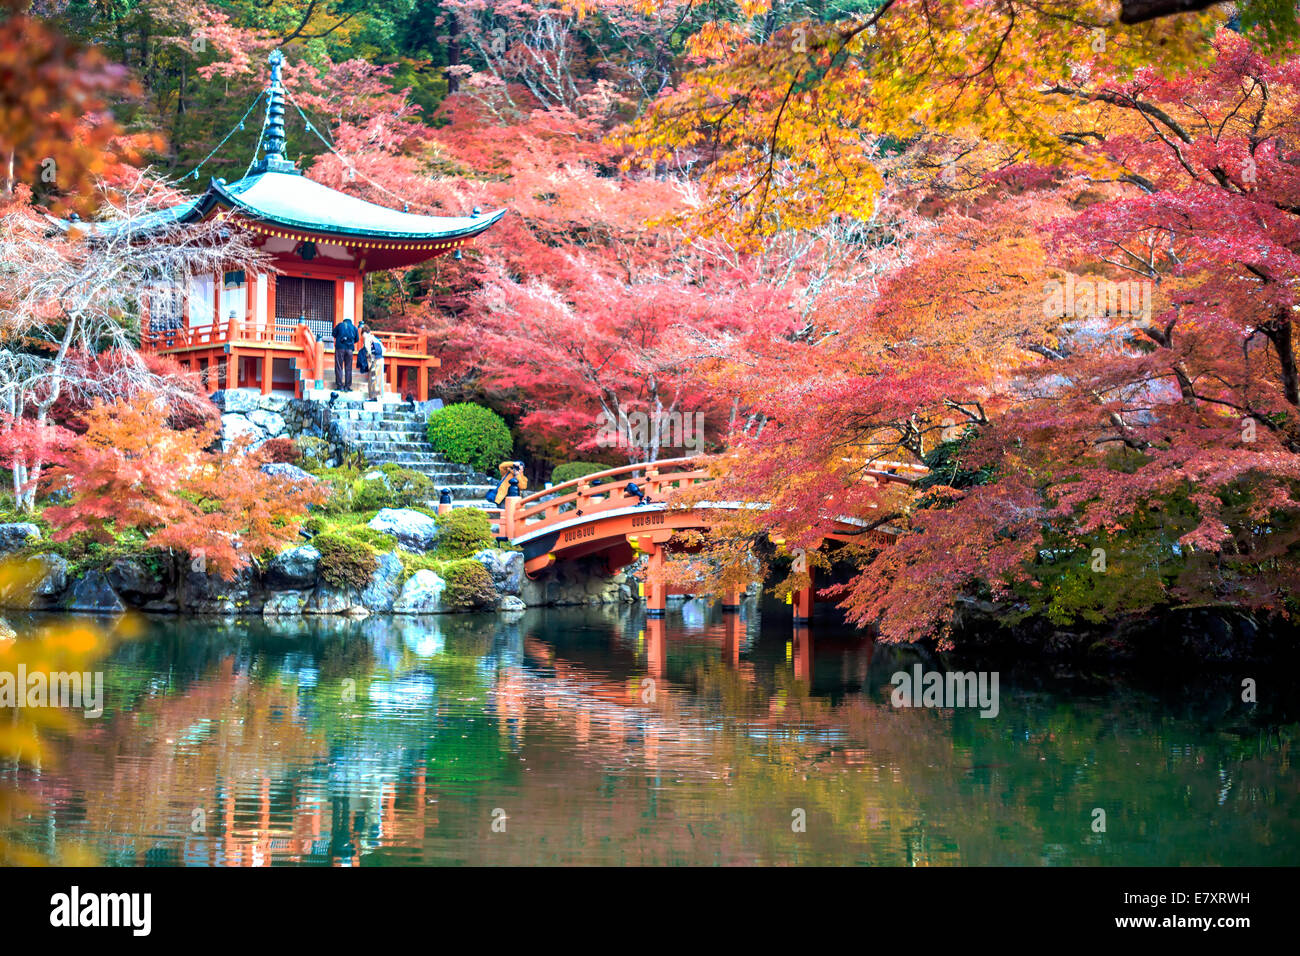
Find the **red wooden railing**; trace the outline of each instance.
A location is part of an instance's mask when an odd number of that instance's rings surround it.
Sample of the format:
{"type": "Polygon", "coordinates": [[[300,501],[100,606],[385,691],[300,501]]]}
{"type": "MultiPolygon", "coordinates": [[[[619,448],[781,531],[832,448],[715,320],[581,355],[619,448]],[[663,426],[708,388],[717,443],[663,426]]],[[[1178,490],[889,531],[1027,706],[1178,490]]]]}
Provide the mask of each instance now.
{"type": "MultiPolygon", "coordinates": [[[[229,344],[254,346],[270,344],[303,347],[297,330],[305,327],[295,319],[277,318],[274,324],[259,324],[245,320],[233,319],[211,325],[158,330],[147,325],[142,329],[141,345],[142,351],[159,352],[218,347],[229,344]]],[[[406,333],[382,331],[376,333],[387,355],[406,357],[428,355],[428,337],[426,333],[406,333]]],[[[332,342],[328,340],[316,340],[313,334],[313,341],[332,350],[332,342]]]]}
{"type": "MultiPolygon", "coordinates": [[[[630,482],[653,503],[663,503],[674,491],[714,481],[700,457],[684,457],[649,463],[630,464],[595,473],[516,498],[507,498],[495,528],[498,536],[512,540],[576,518],[636,506],[641,499],[625,490],[630,482]]],[[[877,461],[863,478],[874,483],[909,482],[929,471],[923,466],[904,462],[877,461]]]]}

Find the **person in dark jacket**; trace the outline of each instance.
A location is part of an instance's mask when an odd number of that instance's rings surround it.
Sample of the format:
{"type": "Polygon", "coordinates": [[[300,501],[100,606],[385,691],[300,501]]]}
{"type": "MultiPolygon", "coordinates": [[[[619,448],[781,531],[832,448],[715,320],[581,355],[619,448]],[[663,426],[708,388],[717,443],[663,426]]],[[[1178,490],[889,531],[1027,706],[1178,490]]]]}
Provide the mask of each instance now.
{"type": "Polygon", "coordinates": [[[352,391],[353,352],[358,339],[357,329],[350,319],[346,318],[334,327],[333,336],[335,347],[334,353],[335,387],[342,391],[352,391]]]}

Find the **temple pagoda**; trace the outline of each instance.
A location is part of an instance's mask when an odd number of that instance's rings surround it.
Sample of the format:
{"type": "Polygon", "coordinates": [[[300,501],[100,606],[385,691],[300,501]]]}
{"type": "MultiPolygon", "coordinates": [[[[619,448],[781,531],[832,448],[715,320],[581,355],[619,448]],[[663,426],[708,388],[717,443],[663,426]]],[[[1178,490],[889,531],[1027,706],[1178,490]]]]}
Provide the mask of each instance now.
{"type": "MultiPolygon", "coordinates": [[[[263,394],[284,390],[300,397],[316,397],[333,386],[332,327],[347,318],[359,325],[363,320],[363,280],[366,273],[408,267],[457,250],[497,222],[506,211],[451,217],[412,214],[362,200],[307,179],[285,155],[285,91],[281,81],[282,54],[271,52],[263,149],[247,176],[231,184],[216,178],[202,195],[139,221],[132,228],[147,231],[149,223],[185,224],[222,215],[231,225],[254,232],[254,244],[270,256],[271,269],[252,275],[239,270],[195,278],[188,289],[150,295],[141,323],[141,350],[171,355],[186,368],[202,372],[211,388],[258,387],[263,394]]],[[[440,361],[429,353],[425,335],[375,331],[385,350],[386,396],[428,399],[429,373],[440,361]]],[[[73,222],[59,221],[60,228],[76,228],[73,222]]]]}

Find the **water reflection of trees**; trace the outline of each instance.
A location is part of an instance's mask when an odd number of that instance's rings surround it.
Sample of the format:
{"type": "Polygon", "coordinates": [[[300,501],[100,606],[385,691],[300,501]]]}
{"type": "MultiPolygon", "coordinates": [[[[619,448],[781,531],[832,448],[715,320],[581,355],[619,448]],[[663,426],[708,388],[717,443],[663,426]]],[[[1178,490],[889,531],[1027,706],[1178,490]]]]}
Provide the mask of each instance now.
{"type": "Polygon", "coordinates": [[[1222,708],[1215,726],[1198,726],[1161,698],[1120,687],[1084,700],[1051,687],[1003,685],[1000,718],[983,721],[972,711],[897,710],[888,705],[888,676],[906,662],[897,651],[833,637],[799,649],[778,629],[751,623],[740,635],[715,615],[671,629],[658,649],[640,621],[612,610],[530,613],[519,622],[488,616],[185,625],[162,623],[157,637],[122,648],[109,671],[111,715],[68,740],[61,771],[32,784],[52,811],[46,823],[70,835],[94,835],[109,862],[184,862],[210,864],[409,862],[852,862],[894,864],[1109,862],[1168,863],[1284,862],[1297,846],[1294,724],[1233,726],[1231,701],[1213,693],[1205,706],[1222,708]],[[1107,809],[1107,833],[1090,831],[1093,807],[1107,809]],[[509,815],[505,835],[490,830],[496,807],[509,815]],[[791,812],[807,814],[807,833],[791,832],[791,812]],[[196,808],[207,816],[200,833],[190,830],[196,808]],[[657,671],[653,698],[643,692],[652,668],[657,671]]]}

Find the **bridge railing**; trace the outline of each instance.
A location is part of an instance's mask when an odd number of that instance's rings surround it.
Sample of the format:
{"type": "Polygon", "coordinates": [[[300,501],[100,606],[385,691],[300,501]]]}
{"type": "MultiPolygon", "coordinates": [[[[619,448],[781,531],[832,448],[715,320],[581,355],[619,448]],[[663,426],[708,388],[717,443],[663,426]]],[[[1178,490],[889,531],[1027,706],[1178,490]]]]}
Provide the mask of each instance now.
{"type": "Polygon", "coordinates": [[[710,479],[709,472],[695,456],[647,463],[637,463],[609,469],[546,488],[520,498],[507,498],[499,525],[499,535],[512,539],[555,523],[599,511],[635,506],[642,498],[628,493],[627,487],[630,482],[653,503],[660,503],[672,492],[710,479]]]}
{"type": "MultiPolygon", "coordinates": [[[[714,480],[700,457],[683,457],[648,463],[636,463],[609,469],[546,488],[520,498],[506,498],[500,516],[493,524],[498,537],[512,539],[573,518],[638,505],[643,494],[649,503],[662,503],[673,491],[714,480]],[[628,483],[634,483],[639,494],[629,494],[628,483]]],[[[911,483],[929,471],[924,466],[906,462],[879,460],[863,473],[863,480],[874,484],[911,483]]]]}

